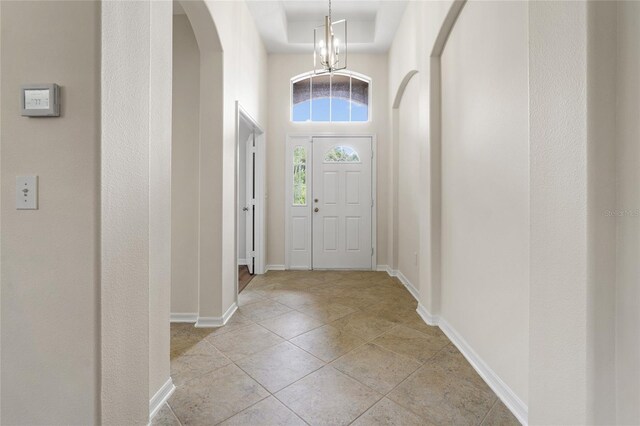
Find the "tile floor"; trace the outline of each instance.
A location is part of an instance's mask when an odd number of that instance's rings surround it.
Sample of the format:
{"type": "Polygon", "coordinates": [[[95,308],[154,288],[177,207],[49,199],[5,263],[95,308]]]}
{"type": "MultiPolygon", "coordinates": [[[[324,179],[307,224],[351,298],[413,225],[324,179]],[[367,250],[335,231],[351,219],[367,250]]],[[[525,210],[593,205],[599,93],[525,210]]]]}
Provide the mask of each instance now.
{"type": "Polygon", "coordinates": [[[416,302],[399,281],[382,272],[273,272],[255,277],[239,297],[239,309],[226,326],[216,329],[196,329],[190,324],[171,324],[171,374],[177,389],[153,420],[152,425],[441,425],[519,425],[517,421],[438,328],[426,325],[415,312],[416,302]]]}

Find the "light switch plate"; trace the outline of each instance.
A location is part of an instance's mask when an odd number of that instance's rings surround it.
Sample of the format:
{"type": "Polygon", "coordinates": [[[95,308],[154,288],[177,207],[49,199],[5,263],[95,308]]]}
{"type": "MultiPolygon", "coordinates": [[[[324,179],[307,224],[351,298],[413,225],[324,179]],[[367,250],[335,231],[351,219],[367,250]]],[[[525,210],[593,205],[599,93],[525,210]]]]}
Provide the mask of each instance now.
{"type": "Polygon", "coordinates": [[[21,210],[34,210],[38,209],[38,176],[16,176],[16,209],[21,210]]]}

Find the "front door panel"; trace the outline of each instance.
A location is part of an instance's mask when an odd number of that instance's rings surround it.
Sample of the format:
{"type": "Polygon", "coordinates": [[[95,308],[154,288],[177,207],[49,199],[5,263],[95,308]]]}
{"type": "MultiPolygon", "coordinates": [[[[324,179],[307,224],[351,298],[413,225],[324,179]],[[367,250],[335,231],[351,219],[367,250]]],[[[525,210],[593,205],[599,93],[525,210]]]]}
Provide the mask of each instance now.
{"type": "Polygon", "coordinates": [[[314,269],[372,269],[372,186],[371,181],[372,151],[370,138],[333,138],[319,137],[313,139],[313,194],[312,198],[313,246],[312,265],[314,269]]]}

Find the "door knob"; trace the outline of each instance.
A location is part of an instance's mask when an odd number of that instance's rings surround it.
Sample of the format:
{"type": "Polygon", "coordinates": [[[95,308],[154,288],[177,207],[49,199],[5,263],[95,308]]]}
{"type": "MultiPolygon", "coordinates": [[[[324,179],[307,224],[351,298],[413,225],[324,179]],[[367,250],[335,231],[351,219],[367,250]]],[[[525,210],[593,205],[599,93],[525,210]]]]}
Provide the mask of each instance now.
{"type": "Polygon", "coordinates": [[[319,208],[316,207],[314,210],[314,212],[317,212],[315,213],[319,212],[319,208]]]}
{"type": "Polygon", "coordinates": [[[243,209],[241,210],[245,211],[249,211],[249,208],[247,207],[243,207],[243,209]]]}
{"type": "Polygon", "coordinates": [[[319,199],[318,201],[318,198],[315,198],[314,201],[316,203],[318,203],[319,199]]]}

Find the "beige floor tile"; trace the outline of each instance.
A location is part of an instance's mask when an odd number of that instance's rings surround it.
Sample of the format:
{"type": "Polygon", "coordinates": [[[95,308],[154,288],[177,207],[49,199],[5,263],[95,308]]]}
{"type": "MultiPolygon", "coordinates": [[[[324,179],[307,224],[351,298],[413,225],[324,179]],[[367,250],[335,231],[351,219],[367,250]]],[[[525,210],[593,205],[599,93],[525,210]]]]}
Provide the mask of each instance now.
{"type": "Polygon", "coordinates": [[[331,367],[327,366],[309,375],[277,393],[276,397],[308,423],[312,425],[348,425],[380,399],[381,395],[336,370],[331,367]]]}
{"type": "Polygon", "coordinates": [[[389,392],[412,373],[419,368],[421,364],[373,344],[369,343],[354,350],[341,357],[332,363],[331,366],[346,374],[380,393],[385,394],[389,392]]]}
{"type": "Polygon", "coordinates": [[[324,366],[324,362],[311,355],[288,342],[284,342],[280,344],[264,350],[236,362],[236,364],[255,380],[272,393],[276,392],[314,371],[324,366]]]}
{"type": "Polygon", "coordinates": [[[404,326],[408,327],[420,332],[434,337],[438,337],[442,338],[447,339],[444,334],[438,326],[431,326],[425,323],[423,319],[416,312],[414,316],[412,316],[402,323],[404,326]]]}
{"type": "Polygon", "coordinates": [[[386,396],[390,399],[417,414],[436,424],[478,425],[488,412],[496,400],[496,396],[468,364],[463,364],[457,358],[459,354],[449,350],[444,350],[423,366],[386,396]]]}
{"type": "Polygon", "coordinates": [[[259,425],[278,426],[304,426],[307,424],[275,398],[271,396],[246,409],[220,424],[224,426],[255,426],[259,425]]]}
{"type": "Polygon", "coordinates": [[[238,295],[238,306],[241,307],[248,305],[252,303],[260,302],[265,300],[265,298],[253,290],[245,289],[238,295]]]}
{"type": "Polygon", "coordinates": [[[179,355],[199,341],[216,336],[225,334],[255,323],[247,318],[236,312],[223,327],[212,327],[198,328],[191,324],[171,324],[172,335],[171,338],[171,357],[179,355]],[[177,330],[174,332],[174,327],[177,330]]]}
{"type": "Polygon", "coordinates": [[[283,342],[283,339],[262,327],[256,324],[255,324],[221,335],[207,338],[211,344],[232,360],[235,361],[280,343],[283,342]]]}
{"type": "Polygon", "coordinates": [[[352,426],[369,426],[374,425],[397,426],[432,426],[425,420],[408,410],[386,398],[384,398],[353,422],[352,426]]]}
{"type": "Polygon", "coordinates": [[[167,403],[165,403],[156,414],[153,418],[150,423],[151,426],[180,426],[180,423],[167,403]]]}
{"type": "Polygon", "coordinates": [[[272,300],[294,309],[304,305],[315,305],[329,303],[326,297],[308,292],[303,290],[278,290],[270,292],[269,296],[272,300]]]}
{"type": "Polygon", "coordinates": [[[498,400],[491,409],[483,421],[481,426],[518,426],[521,424],[517,419],[502,402],[498,400]]]}
{"type": "Polygon", "coordinates": [[[356,309],[363,309],[374,305],[380,302],[378,298],[371,294],[367,293],[366,289],[362,289],[350,287],[337,296],[330,297],[328,301],[332,303],[336,303],[356,309]]]}
{"type": "Polygon", "coordinates": [[[324,361],[329,362],[365,343],[364,341],[356,336],[341,331],[329,325],[325,325],[289,340],[294,344],[324,361]]]}
{"type": "Polygon", "coordinates": [[[399,325],[375,339],[373,343],[399,354],[403,355],[422,363],[427,361],[450,342],[445,338],[434,337],[423,334],[415,330],[399,325]]]}
{"type": "Polygon", "coordinates": [[[324,283],[308,287],[308,290],[310,293],[330,298],[340,296],[346,289],[343,287],[332,282],[324,283]]]}
{"type": "Polygon", "coordinates": [[[235,365],[231,364],[188,382],[188,386],[177,388],[168,402],[180,422],[184,425],[208,425],[220,422],[240,412],[248,407],[269,396],[268,392],[235,365]]]}
{"type": "Polygon", "coordinates": [[[415,307],[406,304],[402,305],[393,304],[386,301],[364,308],[363,311],[369,312],[394,323],[399,324],[403,323],[411,319],[415,313],[415,307]]]}
{"type": "Polygon", "coordinates": [[[246,305],[239,308],[238,310],[240,314],[256,322],[279,316],[292,310],[292,309],[273,300],[265,300],[246,305]]]}
{"type": "Polygon", "coordinates": [[[305,304],[298,307],[297,310],[309,316],[319,320],[325,323],[329,323],[356,311],[356,309],[335,303],[322,303],[320,304],[305,304]]]}
{"type": "Polygon", "coordinates": [[[297,311],[292,311],[277,317],[262,321],[259,324],[271,331],[286,339],[290,339],[294,337],[323,325],[324,324],[320,321],[305,315],[297,311]]]}
{"type": "Polygon", "coordinates": [[[206,340],[202,340],[184,352],[179,356],[172,358],[170,364],[171,376],[175,385],[180,386],[193,379],[221,367],[230,364],[231,360],[226,357],[206,340]]]}
{"type": "Polygon", "coordinates": [[[367,341],[369,341],[397,326],[392,322],[368,312],[358,311],[341,318],[329,324],[338,329],[355,335],[367,341]]]}

